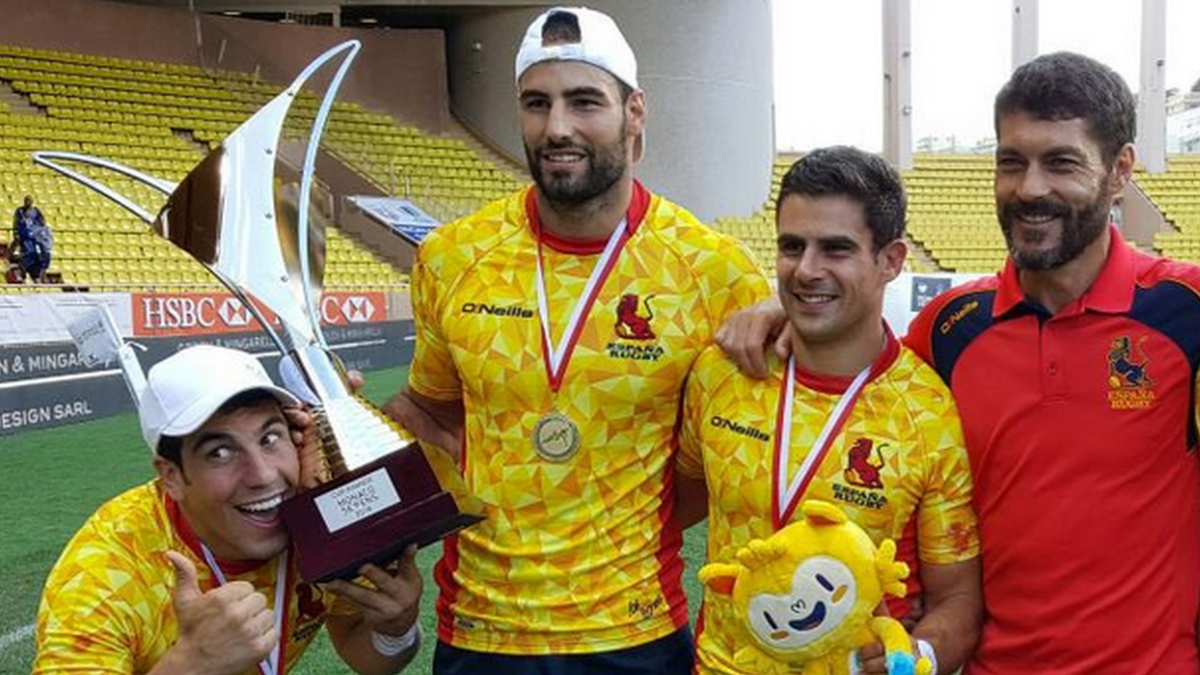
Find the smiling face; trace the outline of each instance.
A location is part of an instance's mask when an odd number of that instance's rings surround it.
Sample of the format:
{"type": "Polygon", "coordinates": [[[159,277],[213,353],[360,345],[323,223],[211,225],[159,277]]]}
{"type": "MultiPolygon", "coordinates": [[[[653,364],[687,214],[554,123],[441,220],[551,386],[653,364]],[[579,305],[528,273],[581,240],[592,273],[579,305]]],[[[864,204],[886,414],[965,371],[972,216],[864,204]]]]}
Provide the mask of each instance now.
{"type": "Polygon", "coordinates": [[[178,504],[184,516],[199,538],[219,557],[231,561],[264,560],[276,556],[287,547],[289,539],[279,516],[279,505],[296,490],[299,472],[298,455],[279,405],[274,399],[268,398],[225,412],[218,412],[196,431],[184,438],[179,465],[158,456],[154,462],[165,490],[178,504]]]}
{"type": "Polygon", "coordinates": [[[623,102],[619,84],[612,75],[597,67],[579,62],[548,61],[531,66],[522,76],[520,82],[520,118],[528,166],[541,194],[552,203],[574,206],[585,203],[603,195],[628,174],[632,158],[629,148],[642,129],[644,110],[643,94],[636,90],[623,102]]]}
{"type": "Polygon", "coordinates": [[[792,194],[783,199],[778,212],[778,247],[777,270],[779,294],[790,324],[798,337],[808,344],[827,344],[849,340],[860,333],[878,328],[886,284],[897,276],[902,268],[906,250],[902,240],[892,241],[876,253],[863,207],[858,201],[843,195],[815,196],[792,194]]]}
{"type": "Polygon", "coordinates": [[[1034,118],[1022,111],[999,117],[994,186],[998,218],[1016,268],[1034,271],[1052,270],[1074,260],[1100,239],[1106,229],[1114,196],[1123,186],[1132,168],[1133,159],[1131,145],[1121,149],[1111,166],[1105,163],[1100,145],[1092,137],[1085,119],[1046,120],[1034,118]]]}
{"type": "Polygon", "coordinates": [[[836,630],[855,607],[857,596],[857,586],[853,573],[842,561],[826,556],[816,556],[804,560],[795,571],[790,592],[782,595],[761,593],[751,598],[748,607],[748,618],[753,633],[764,645],[776,650],[789,650],[805,647],[836,630]]]}

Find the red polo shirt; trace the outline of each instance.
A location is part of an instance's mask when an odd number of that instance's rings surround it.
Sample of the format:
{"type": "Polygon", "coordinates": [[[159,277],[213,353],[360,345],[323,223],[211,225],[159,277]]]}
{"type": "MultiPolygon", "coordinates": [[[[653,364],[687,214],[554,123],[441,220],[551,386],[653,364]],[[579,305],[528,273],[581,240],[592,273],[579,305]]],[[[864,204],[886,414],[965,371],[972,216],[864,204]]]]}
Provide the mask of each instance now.
{"type": "Polygon", "coordinates": [[[1053,315],[1023,295],[1011,259],[1000,274],[958,287],[936,298],[913,322],[906,340],[948,383],[958,403],[974,478],[974,500],[980,525],[987,617],[979,650],[968,668],[968,674],[1194,675],[1200,672],[1195,631],[1200,594],[1200,475],[1196,458],[1196,377],[1200,354],[1200,268],[1147,255],[1130,248],[1113,229],[1110,255],[1094,285],[1080,298],[1053,315]]]}

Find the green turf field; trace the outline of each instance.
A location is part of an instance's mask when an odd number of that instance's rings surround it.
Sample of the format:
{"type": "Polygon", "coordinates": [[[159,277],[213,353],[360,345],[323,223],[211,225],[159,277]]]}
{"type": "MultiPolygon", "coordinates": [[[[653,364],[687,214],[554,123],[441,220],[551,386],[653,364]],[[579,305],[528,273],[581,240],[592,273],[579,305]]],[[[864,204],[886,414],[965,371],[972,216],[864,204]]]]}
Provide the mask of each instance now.
{"type": "MultiPolygon", "coordinates": [[[[0,438],[0,469],[5,489],[0,506],[0,675],[29,674],[33,653],[32,626],[42,585],[63,546],[87,517],[104,501],[151,477],[150,460],[134,414],[127,414],[57,429],[30,432],[0,438]]],[[[306,654],[295,675],[320,675],[353,672],[340,663],[323,633],[306,654]]],[[[684,582],[694,610],[698,607],[698,586],[694,575],[703,555],[703,532],[693,528],[686,537],[684,553],[688,564],[684,582]]],[[[440,546],[423,549],[418,560],[427,577],[421,617],[428,636],[433,634],[435,588],[428,572],[440,554],[440,546]]],[[[379,403],[398,388],[405,378],[406,368],[396,368],[370,373],[364,394],[379,403]]],[[[421,675],[429,674],[432,649],[428,644],[406,672],[421,675]]]]}

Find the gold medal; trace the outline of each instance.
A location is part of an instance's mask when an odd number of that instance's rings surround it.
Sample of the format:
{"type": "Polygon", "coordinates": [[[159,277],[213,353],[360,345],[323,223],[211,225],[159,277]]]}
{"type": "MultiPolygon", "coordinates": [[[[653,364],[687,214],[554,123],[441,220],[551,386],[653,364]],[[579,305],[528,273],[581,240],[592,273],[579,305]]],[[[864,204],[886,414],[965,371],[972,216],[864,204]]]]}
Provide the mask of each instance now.
{"type": "Polygon", "coordinates": [[[555,410],[543,415],[535,425],[532,438],[534,448],[538,455],[547,461],[556,462],[563,462],[574,456],[580,447],[580,435],[579,430],[575,423],[565,415],[555,410]]]}

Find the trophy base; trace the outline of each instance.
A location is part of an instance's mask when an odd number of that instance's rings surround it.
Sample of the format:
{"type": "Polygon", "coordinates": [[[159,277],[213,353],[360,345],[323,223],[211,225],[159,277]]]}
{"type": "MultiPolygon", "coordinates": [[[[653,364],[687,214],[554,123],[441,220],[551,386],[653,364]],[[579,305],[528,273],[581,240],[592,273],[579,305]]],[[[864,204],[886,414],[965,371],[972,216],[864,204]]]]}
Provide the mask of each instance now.
{"type": "Polygon", "coordinates": [[[311,583],[356,577],[362,565],[369,563],[383,565],[397,559],[411,543],[423,547],[483,519],[482,515],[466,512],[454,495],[443,486],[423,449],[415,442],[408,446],[289,499],[281,507],[281,515],[298,553],[299,569],[304,580],[311,583]]]}

